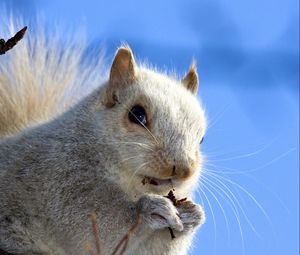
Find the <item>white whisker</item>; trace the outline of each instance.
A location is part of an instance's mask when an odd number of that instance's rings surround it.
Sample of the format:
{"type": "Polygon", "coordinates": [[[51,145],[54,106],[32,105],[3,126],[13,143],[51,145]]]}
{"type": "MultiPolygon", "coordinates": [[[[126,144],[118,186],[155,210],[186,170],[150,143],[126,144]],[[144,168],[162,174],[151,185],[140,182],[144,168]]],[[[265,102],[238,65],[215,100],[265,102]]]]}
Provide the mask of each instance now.
{"type": "Polygon", "coordinates": [[[260,203],[256,200],[252,194],[240,185],[237,183],[223,176],[217,175],[214,173],[210,173],[211,175],[221,179],[233,185],[238,188],[249,197],[260,210],[261,212],[267,220],[272,228],[273,228],[274,230],[273,225],[268,215],[260,203]]]}
{"type": "Polygon", "coordinates": [[[208,185],[218,193],[215,188],[206,181],[205,179],[206,178],[202,179],[203,183],[203,187],[211,194],[219,206],[223,214],[225,220],[227,232],[228,239],[228,243],[230,243],[230,230],[228,221],[227,216],[223,207],[216,196],[215,195],[206,185],[208,185]]]}
{"type": "Polygon", "coordinates": [[[234,160],[243,158],[247,158],[253,156],[254,156],[264,151],[269,148],[270,148],[270,147],[274,141],[270,141],[272,142],[266,144],[260,148],[254,151],[239,155],[237,155],[233,157],[224,158],[219,159],[215,159],[214,162],[220,162],[234,160]]]}
{"type": "Polygon", "coordinates": [[[134,177],[138,172],[139,171],[148,164],[150,164],[150,162],[146,162],[142,164],[133,172],[133,173],[130,178],[128,183],[127,190],[129,190],[130,186],[131,183],[134,177]]]}
{"type": "Polygon", "coordinates": [[[228,109],[230,105],[229,103],[228,105],[223,108],[222,109],[222,110],[217,113],[215,117],[213,117],[211,122],[209,122],[209,124],[207,128],[208,131],[211,130],[211,129],[221,118],[228,109]]]}
{"type": "Polygon", "coordinates": [[[211,212],[214,225],[214,249],[216,249],[217,238],[217,234],[216,221],[214,213],[210,202],[208,198],[204,192],[201,188],[200,185],[199,188],[196,190],[198,194],[200,190],[200,192],[201,192],[206,200],[211,212]]]}
{"type": "Polygon", "coordinates": [[[219,166],[211,163],[207,160],[206,165],[213,166],[217,168],[221,169],[230,170],[228,171],[218,171],[210,170],[210,172],[218,173],[231,174],[243,174],[255,172],[267,167],[268,166],[276,162],[282,158],[286,156],[292,152],[296,150],[296,148],[292,148],[287,151],[274,158],[273,159],[258,167],[242,170],[234,169],[236,168],[231,168],[223,166],[219,166]]]}
{"type": "MultiPolygon", "coordinates": [[[[234,194],[227,185],[214,176],[210,176],[208,176],[212,178],[216,181],[225,188],[221,188],[221,187],[211,180],[207,179],[208,180],[221,190],[229,200],[232,205],[234,207],[237,212],[239,207],[240,211],[241,209],[242,214],[245,218],[247,222],[252,230],[259,238],[261,237],[257,231],[256,230],[253,224],[245,212],[239,201],[234,194]],[[229,195],[228,196],[227,192],[223,189],[226,189],[229,193],[229,195]],[[237,203],[238,207],[237,209],[236,205],[237,203]]],[[[208,174],[209,175],[209,172],[208,174]]]]}
{"type": "Polygon", "coordinates": [[[136,145],[148,150],[153,151],[155,150],[149,145],[144,143],[138,142],[122,141],[110,141],[105,143],[106,144],[123,144],[136,145]]]}
{"type": "MultiPolygon", "coordinates": [[[[235,200],[235,201],[220,187],[215,183],[211,181],[206,177],[205,177],[207,182],[210,182],[210,186],[213,187],[215,186],[214,191],[215,189],[217,193],[221,195],[224,200],[227,201],[224,197],[224,195],[226,196],[229,200],[229,204],[233,212],[238,225],[238,227],[241,239],[241,242],[243,254],[245,254],[245,245],[244,236],[241,219],[239,211],[239,207],[243,214],[247,219],[247,217],[244,212],[238,201],[232,192],[228,189],[232,197],[233,196],[235,200]],[[217,191],[218,188],[220,191],[217,191]],[[236,205],[237,202],[238,208],[236,205]],[[222,195],[222,193],[225,194],[223,195],[222,195]],[[236,200],[236,204],[235,202],[236,200]]],[[[257,233],[255,229],[254,228],[254,232],[257,233]]],[[[251,227],[252,225],[250,221],[251,227]]]]}
{"type": "Polygon", "coordinates": [[[136,155],[131,157],[126,158],[119,162],[122,163],[123,163],[129,160],[140,157],[140,155],[136,155]]]}
{"type": "Polygon", "coordinates": [[[243,154],[232,156],[234,157],[230,156],[227,158],[220,158],[221,156],[225,156],[231,154],[235,154],[239,152],[237,151],[232,151],[224,153],[216,153],[212,154],[213,151],[205,154],[207,155],[211,158],[212,158],[211,156],[217,157],[217,159],[214,159],[214,162],[220,162],[232,160],[238,159],[245,158],[249,157],[254,156],[262,152],[271,147],[271,145],[275,142],[277,138],[276,139],[274,138],[273,140],[267,143],[264,143],[260,145],[258,145],[260,148],[254,150],[243,154]]]}

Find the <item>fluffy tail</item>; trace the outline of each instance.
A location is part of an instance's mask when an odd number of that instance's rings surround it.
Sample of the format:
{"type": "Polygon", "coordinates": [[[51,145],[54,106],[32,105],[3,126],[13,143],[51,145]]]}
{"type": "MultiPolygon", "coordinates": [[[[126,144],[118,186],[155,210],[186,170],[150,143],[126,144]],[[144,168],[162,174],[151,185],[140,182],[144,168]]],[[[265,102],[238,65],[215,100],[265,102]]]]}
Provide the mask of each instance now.
{"type": "MultiPolygon", "coordinates": [[[[37,29],[28,26],[28,30],[24,38],[12,49],[4,55],[0,55],[0,137],[11,135],[19,132],[25,128],[48,121],[64,111],[82,97],[88,93],[96,86],[102,83],[104,78],[103,73],[104,70],[102,54],[96,54],[96,56],[88,52],[90,57],[86,57],[87,50],[81,36],[76,38],[76,40],[67,39],[64,33],[53,35],[46,35],[41,28],[37,29]],[[74,41],[80,41],[80,43],[74,43],[74,41]]],[[[17,23],[12,21],[8,22],[2,18],[0,34],[0,38],[9,39],[19,30],[26,25],[22,22],[17,23]]]]}

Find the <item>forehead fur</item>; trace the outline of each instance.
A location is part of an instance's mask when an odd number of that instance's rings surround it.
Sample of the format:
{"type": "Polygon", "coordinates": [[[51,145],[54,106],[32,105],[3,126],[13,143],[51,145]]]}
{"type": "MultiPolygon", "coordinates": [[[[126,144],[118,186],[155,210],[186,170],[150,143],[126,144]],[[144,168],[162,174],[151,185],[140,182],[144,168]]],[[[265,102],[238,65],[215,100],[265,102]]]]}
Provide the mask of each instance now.
{"type": "Polygon", "coordinates": [[[180,81],[174,78],[161,73],[155,72],[149,69],[144,68],[140,68],[137,73],[136,82],[135,88],[139,88],[140,95],[144,95],[151,100],[151,104],[155,107],[160,107],[160,111],[165,112],[170,116],[178,119],[183,118],[188,118],[190,123],[194,123],[199,126],[201,124],[201,132],[204,133],[206,128],[206,122],[203,108],[201,106],[198,98],[187,89],[184,86],[180,81]]]}

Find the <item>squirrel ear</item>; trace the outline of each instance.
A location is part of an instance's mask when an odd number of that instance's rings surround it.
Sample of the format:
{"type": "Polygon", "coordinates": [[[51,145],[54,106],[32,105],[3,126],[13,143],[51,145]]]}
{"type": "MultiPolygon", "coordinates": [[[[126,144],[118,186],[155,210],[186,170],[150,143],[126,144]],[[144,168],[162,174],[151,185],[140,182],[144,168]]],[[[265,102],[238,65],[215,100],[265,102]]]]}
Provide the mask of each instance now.
{"type": "Polygon", "coordinates": [[[193,61],[191,66],[187,74],[186,75],[182,80],[183,85],[195,95],[197,94],[198,86],[198,76],[197,71],[195,65],[195,61],[193,61]]]}
{"type": "Polygon", "coordinates": [[[112,66],[110,72],[109,82],[113,84],[117,83],[127,84],[131,82],[135,79],[135,63],[133,55],[131,49],[128,47],[122,47],[118,49],[118,50],[113,61],[112,66]]]}
{"type": "Polygon", "coordinates": [[[108,85],[107,94],[107,105],[114,105],[115,103],[115,98],[116,94],[115,94],[118,89],[131,84],[134,80],[136,76],[136,70],[135,72],[136,66],[135,61],[131,50],[128,46],[126,47],[120,47],[117,51],[115,56],[111,67],[108,85]]]}

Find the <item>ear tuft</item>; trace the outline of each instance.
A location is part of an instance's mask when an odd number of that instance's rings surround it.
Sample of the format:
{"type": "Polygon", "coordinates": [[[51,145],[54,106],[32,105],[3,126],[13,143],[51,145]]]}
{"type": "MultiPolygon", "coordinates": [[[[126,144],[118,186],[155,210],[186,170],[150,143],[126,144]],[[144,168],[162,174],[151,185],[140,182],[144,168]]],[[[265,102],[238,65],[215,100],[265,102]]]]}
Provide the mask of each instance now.
{"type": "Polygon", "coordinates": [[[198,86],[198,76],[195,64],[195,63],[194,59],[193,61],[188,72],[184,78],[182,80],[183,85],[195,95],[197,94],[198,86]]]}

